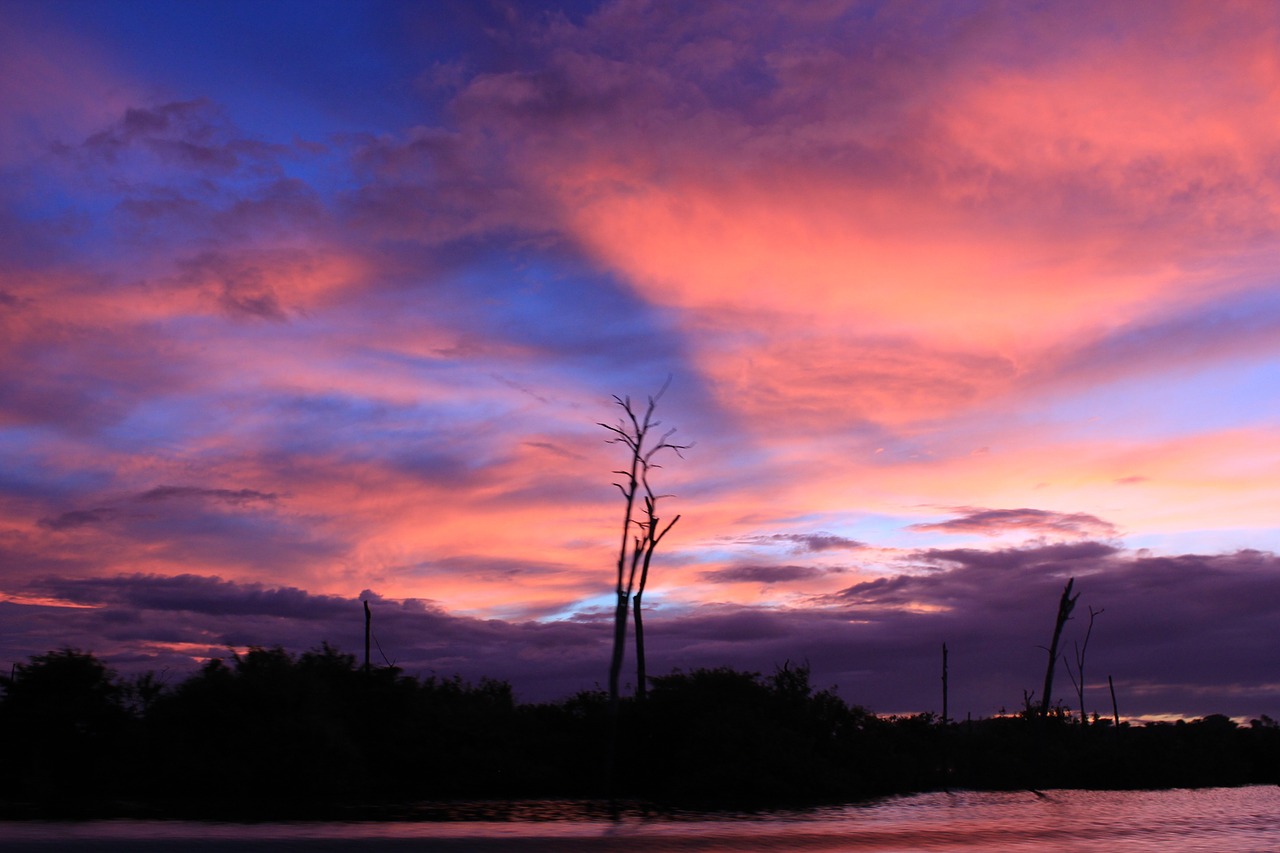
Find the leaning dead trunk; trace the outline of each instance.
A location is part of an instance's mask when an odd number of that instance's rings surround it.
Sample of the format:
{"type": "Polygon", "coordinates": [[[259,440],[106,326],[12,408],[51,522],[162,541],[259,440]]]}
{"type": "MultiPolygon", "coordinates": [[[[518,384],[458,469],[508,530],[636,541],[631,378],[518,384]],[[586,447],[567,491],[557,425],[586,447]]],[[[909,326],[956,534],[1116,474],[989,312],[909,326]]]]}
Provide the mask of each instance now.
{"type": "Polygon", "coordinates": [[[1071,596],[1074,581],[1072,577],[1067,583],[1060,599],[1054,630],[1048,653],[1048,659],[1044,687],[1041,700],[1040,717],[1047,717],[1050,711],[1052,686],[1060,639],[1063,628],[1071,613],[1079,596],[1071,596]]]}

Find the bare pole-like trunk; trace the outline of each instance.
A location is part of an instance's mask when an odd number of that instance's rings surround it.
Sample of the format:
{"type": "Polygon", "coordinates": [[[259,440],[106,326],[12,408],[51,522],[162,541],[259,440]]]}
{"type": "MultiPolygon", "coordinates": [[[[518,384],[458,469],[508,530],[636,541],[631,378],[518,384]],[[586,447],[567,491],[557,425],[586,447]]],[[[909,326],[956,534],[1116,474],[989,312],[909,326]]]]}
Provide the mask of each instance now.
{"type": "Polygon", "coordinates": [[[362,601],[365,617],[364,653],[363,672],[368,673],[371,667],[370,660],[371,613],[367,599],[362,601]]]}
{"type": "Polygon", "coordinates": [[[948,721],[948,650],[946,642],[942,644],[942,723],[945,727],[948,721]]]}
{"type": "Polygon", "coordinates": [[[1119,729],[1120,721],[1118,713],[1118,707],[1116,701],[1116,697],[1114,685],[1111,674],[1108,674],[1108,682],[1113,710],[1113,717],[1115,726],[1119,729]]]}
{"type": "Polygon", "coordinates": [[[949,739],[948,722],[949,716],[948,699],[948,648],[946,642],[942,642],[942,712],[940,737],[939,741],[940,749],[940,755],[944,786],[948,791],[951,774],[951,766],[949,752],[949,739]]]}
{"type": "Polygon", "coordinates": [[[1055,667],[1058,655],[1058,648],[1062,630],[1074,607],[1079,594],[1073,597],[1071,593],[1075,579],[1071,577],[1066,584],[1060,599],[1053,635],[1049,649],[1044,688],[1041,699],[1040,716],[1045,719],[1050,711],[1052,687],[1055,667]]]}

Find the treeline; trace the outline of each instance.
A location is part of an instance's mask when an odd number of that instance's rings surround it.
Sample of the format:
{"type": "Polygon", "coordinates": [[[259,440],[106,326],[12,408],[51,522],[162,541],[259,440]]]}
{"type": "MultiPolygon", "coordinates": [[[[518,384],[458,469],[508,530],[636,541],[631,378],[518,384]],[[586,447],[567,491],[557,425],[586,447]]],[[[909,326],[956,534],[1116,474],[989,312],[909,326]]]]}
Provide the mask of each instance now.
{"type": "Polygon", "coordinates": [[[1280,783],[1280,728],[1267,718],[1242,727],[1225,717],[1143,726],[1081,725],[1064,712],[944,723],[931,714],[882,718],[810,684],[808,668],[787,665],[767,676],[721,668],[653,677],[645,701],[624,700],[611,771],[607,757],[611,725],[608,694],[591,690],[554,703],[518,704],[506,682],[411,677],[394,668],[361,669],[353,657],[327,646],[296,656],[275,647],[213,661],[177,685],[162,685],[152,676],[121,679],[91,655],[67,649],[36,656],[0,680],[0,802],[4,816],[112,815],[256,818],[394,816],[423,801],[628,798],[662,806],[745,808],[806,805],[941,788],[1166,787],[1280,783]]]}

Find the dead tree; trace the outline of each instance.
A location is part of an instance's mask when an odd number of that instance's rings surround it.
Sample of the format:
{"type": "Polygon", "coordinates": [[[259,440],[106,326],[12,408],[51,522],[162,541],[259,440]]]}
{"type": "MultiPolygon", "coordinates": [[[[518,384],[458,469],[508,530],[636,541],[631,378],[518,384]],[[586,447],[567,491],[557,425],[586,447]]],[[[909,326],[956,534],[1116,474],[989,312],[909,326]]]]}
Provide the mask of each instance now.
{"type": "Polygon", "coordinates": [[[1089,621],[1083,643],[1074,643],[1075,672],[1073,674],[1070,662],[1067,662],[1067,670],[1077,694],[1082,726],[1087,725],[1087,716],[1084,703],[1085,681],[1084,667],[1087,648],[1096,616],[1101,614],[1104,610],[1094,611],[1090,605],[1089,610],[1089,621]]]}
{"type": "Polygon", "coordinates": [[[1040,716],[1046,719],[1050,710],[1052,686],[1060,638],[1064,625],[1069,619],[1079,594],[1073,597],[1071,593],[1075,579],[1071,577],[1066,584],[1060,599],[1054,630],[1050,646],[1048,650],[1048,659],[1044,687],[1041,699],[1040,716]]]}
{"type": "Polygon", "coordinates": [[[640,618],[640,601],[648,576],[654,549],[680,516],[660,529],[656,506],[660,496],[654,494],[649,481],[650,472],[659,467],[653,460],[661,451],[670,450],[678,455],[689,446],[673,443],[670,439],[676,430],[670,429],[655,438],[654,433],[661,423],[653,417],[657,403],[670,384],[670,377],[657,394],[650,396],[643,414],[638,414],[630,397],[613,396],[614,401],[624,412],[617,425],[599,424],[614,435],[607,441],[626,447],[629,453],[628,467],[612,472],[624,478],[615,484],[624,498],[624,518],[616,568],[614,636],[609,677],[610,704],[615,715],[619,696],[619,683],[624,656],[628,613],[634,600],[637,623],[637,657],[640,669],[638,690],[643,696],[643,630],[640,618]],[[642,506],[644,515],[637,517],[638,501],[642,506]]]}

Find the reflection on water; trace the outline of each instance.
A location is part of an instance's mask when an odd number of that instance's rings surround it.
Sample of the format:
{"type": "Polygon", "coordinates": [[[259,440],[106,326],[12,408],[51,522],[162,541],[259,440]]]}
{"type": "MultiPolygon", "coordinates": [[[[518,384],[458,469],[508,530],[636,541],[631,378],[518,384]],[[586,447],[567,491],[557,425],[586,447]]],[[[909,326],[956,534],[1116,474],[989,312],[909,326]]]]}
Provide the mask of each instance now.
{"type": "Polygon", "coordinates": [[[1273,853],[1280,850],[1280,787],[1140,792],[1050,791],[1041,797],[1028,792],[966,792],[926,794],[815,810],[735,815],[682,814],[654,816],[630,809],[614,820],[593,804],[532,803],[454,810],[476,819],[324,823],[235,824],[149,821],[39,822],[0,824],[0,850],[74,850],[331,851],[610,851],[812,851],[816,853],[905,853],[909,851],[1034,851],[1046,853],[1273,853]]]}

